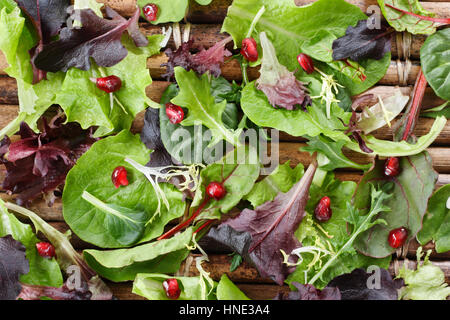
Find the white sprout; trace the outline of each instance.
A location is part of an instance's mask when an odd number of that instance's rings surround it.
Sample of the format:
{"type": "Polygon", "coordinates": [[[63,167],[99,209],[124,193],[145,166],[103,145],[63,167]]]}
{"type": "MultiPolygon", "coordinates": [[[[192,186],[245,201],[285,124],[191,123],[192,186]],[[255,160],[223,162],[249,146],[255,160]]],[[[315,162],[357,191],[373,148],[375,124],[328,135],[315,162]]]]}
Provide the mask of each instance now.
{"type": "Polygon", "coordinates": [[[200,167],[204,166],[200,164],[195,164],[188,166],[175,166],[153,167],[147,167],[142,165],[131,159],[127,158],[124,160],[132,165],[138,171],[145,175],[153,187],[157,196],[158,204],[157,209],[154,215],[147,223],[148,224],[161,213],[161,201],[163,202],[167,210],[170,210],[170,205],[164,192],[159,185],[158,180],[169,181],[171,178],[180,176],[184,178],[184,182],[180,182],[180,191],[191,190],[189,191],[195,192],[200,184],[199,179],[200,167]]]}
{"type": "Polygon", "coordinates": [[[335,96],[338,92],[338,87],[344,87],[338,83],[333,77],[333,75],[328,75],[319,70],[320,69],[315,68],[316,71],[320,73],[322,81],[322,87],[320,95],[312,97],[310,97],[314,99],[321,98],[321,102],[325,101],[326,105],[326,110],[327,118],[330,119],[331,115],[331,107],[332,103],[339,103],[340,101],[335,96]],[[333,93],[333,89],[334,91],[336,93],[333,93]]]}

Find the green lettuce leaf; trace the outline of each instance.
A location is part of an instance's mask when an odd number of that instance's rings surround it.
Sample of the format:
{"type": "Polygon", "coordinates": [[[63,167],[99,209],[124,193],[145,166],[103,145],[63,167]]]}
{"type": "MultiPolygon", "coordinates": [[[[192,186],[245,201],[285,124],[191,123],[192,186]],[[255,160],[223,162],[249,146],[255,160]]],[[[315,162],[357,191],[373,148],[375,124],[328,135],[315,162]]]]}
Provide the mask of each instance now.
{"type": "MultiPolygon", "coordinates": [[[[168,119],[164,105],[178,95],[179,90],[177,84],[171,84],[164,92],[160,102],[163,106],[160,110],[160,129],[162,142],[170,155],[182,163],[186,164],[199,163],[203,163],[218,160],[219,155],[216,156],[215,149],[216,146],[208,147],[210,140],[210,136],[204,133],[209,129],[204,126],[184,126],[180,124],[172,124],[168,119]],[[211,159],[205,157],[209,154],[211,159]]],[[[223,96],[231,93],[233,89],[232,85],[228,81],[222,77],[217,78],[213,77],[211,80],[211,93],[215,98],[216,103],[220,103],[224,100],[223,96]]],[[[228,102],[222,115],[222,120],[225,126],[230,129],[236,129],[238,126],[238,109],[235,103],[228,102]]]]}
{"type": "Polygon", "coordinates": [[[423,255],[421,246],[417,251],[417,270],[409,269],[406,263],[399,271],[397,278],[402,278],[405,283],[405,287],[402,288],[400,292],[400,299],[409,300],[445,300],[450,294],[450,288],[446,282],[444,272],[439,267],[432,264],[429,260],[429,256],[432,251],[428,250],[423,262],[420,261],[423,255]]]}
{"type": "Polygon", "coordinates": [[[424,10],[418,0],[377,0],[383,14],[390,25],[400,32],[407,31],[413,34],[432,34],[437,30],[434,22],[420,19],[411,15],[405,14],[399,11],[385,5],[387,4],[402,10],[423,16],[434,17],[434,13],[424,10]]]}
{"type": "Polygon", "coordinates": [[[304,173],[304,166],[300,163],[294,168],[290,168],[290,161],[288,161],[283,164],[278,166],[271,174],[255,184],[252,189],[244,198],[249,201],[253,206],[255,208],[264,203],[273,200],[279,192],[286,193],[300,180],[304,173]]]}
{"type": "Polygon", "coordinates": [[[169,210],[163,205],[160,213],[156,215],[158,204],[157,196],[153,187],[146,177],[124,160],[129,158],[143,165],[148,162],[150,152],[138,137],[125,130],[117,135],[98,141],[79,159],[74,167],[68,173],[63,194],[63,212],[65,220],[71,228],[81,239],[101,247],[110,248],[125,247],[139,242],[148,241],[160,235],[168,221],[175,219],[184,213],[186,204],[182,200],[182,194],[174,186],[167,183],[159,183],[165,194],[170,206],[169,210]],[[115,188],[111,180],[112,171],[119,166],[124,166],[128,173],[129,185],[115,188]],[[85,192],[89,193],[87,198],[85,192]]]}
{"type": "Polygon", "coordinates": [[[40,242],[30,226],[19,221],[13,214],[9,213],[2,200],[0,200],[0,237],[10,235],[16,240],[22,243],[26,249],[26,257],[29,263],[29,273],[20,276],[20,281],[25,284],[58,287],[62,286],[63,280],[61,270],[55,258],[48,259],[40,256],[36,248],[36,243],[40,242]]]}
{"type": "Polygon", "coordinates": [[[424,217],[422,230],[418,233],[417,238],[420,244],[424,245],[432,240],[435,244],[435,250],[439,253],[450,251],[450,211],[449,207],[450,189],[450,184],[443,186],[436,191],[430,199],[428,203],[427,212],[424,217]]]}
{"type": "MultiPolygon", "coordinates": [[[[152,24],[158,24],[170,22],[178,22],[182,20],[187,13],[189,4],[189,0],[173,0],[169,1],[165,0],[152,0],[151,4],[152,3],[157,5],[159,10],[158,11],[157,18],[155,21],[151,21],[152,24]]],[[[198,4],[202,5],[206,5],[210,4],[213,0],[195,0],[198,4]]],[[[138,0],[137,3],[140,8],[141,8],[149,3],[148,0],[138,0]]],[[[142,12],[142,17],[146,18],[145,17],[142,12]]]]}
{"type": "Polygon", "coordinates": [[[450,100],[450,54],[448,49],[450,41],[450,29],[446,28],[438,31],[427,38],[420,51],[420,59],[423,72],[428,82],[438,96],[445,100],[450,100]]]}
{"type": "Polygon", "coordinates": [[[199,207],[206,197],[206,188],[210,182],[218,182],[222,183],[226,190],[226,195],[220,200],[209,201],[203,208],[200,215],[195,220],[206,219],[219,219],[221,215],[228,212],[236,206],[252,189],[256,180],[259,176],[260,170],[260,164],[255,154],[254,150],[243,147],[240,147],[228,153],[221,159],[215,163],[209,165],[201,171],[200,178],[200,184],[196,192],[191,208],[199,207]]]}
{"type": "MultiPolygon", "coordinates": [[[[133,283],[133,293],[144,297],[150,300],[170,300],[167,296],[162,285],[163,281],[170,278],[174,278],[178,281],[181,291],[180,297],[177,300],[202,300],[203,298],[201,287],[201,282],[202,280],[199,276],[195,277],[191,277],[169,276],[164,274],[148,273],[139,273],[136,277],[133,283]]],[[[215,295],[212,291],[207,298],[209,300],[215,300],[215,295]]]]}
{"type": "MultiPolygon", "coordinates": [[[[279,53],[280,63],[292,71],[298,68],[297,55],[306,49],[313,59],[326,62],[317,66],[321,68],[329,62],[329,55],[324,54],[325,50],[331,52],[333,40],[344,35],[349,25],[355,26],[359,20],[367,19],[366,15],[357,7],[343,0],[330,1],[326,0],[320,0],[304,7],[297,7],[294,1],[288,0],[235,0],[229,8],[227,16],[221,30],[230,34],[234,38],[235,47],[240,46],[249,31],[251,23],[259,10],[264,6],[266,10],[256,25],[255,34],[265,31],[279,53]],[[326,49],[318,50],[310,50],[317,42],[326,49]]],[[[334,74],[342,85],[346,86],[352,95],[359,94],[372,86],[382,78],[390,63],[390,55],[388,52],[383,59],[379,60],[368,59],[359,63],[365,71],[367,78],[364,82],[356,82],[346,75],[342,74],[335,66],[331,66],[321,71],[334,74]]],[[[319,92],[312,90],[312,94],[316,96],[319,92]]],[[[258,41],[258,37],[252,36],[258,41]]],[[[304,82],[300,76],[299,80],[304,82]]]]}
{"type": "Polygon", "coordinates": [[[353,168],[361,170],[368,170],[371,165],[369,164],[365,165],[356,163],[350,160],[343,154],[342,149],[346,142],[344,141],[340,141],[336,142],[321,135],[312,138],[307,142],[308,146],[300,149],[303,151],[307,151],[311,154],[318,152],[323,155],[318,157],[319,166],[322,170],[331,171],[338,168],[353,168]]]}
{"type": "Polygon", "coordinates": [[[120,249],[103,251],[91,249],[83,251],[84,258],[91,268],[92,268],[100,275],[110,280],[117,282],[130,280],[134,280],[137,274],[145,272],[158,273],[175,273],[179,268],[182,261],[186,258],[189,253],[187,246],[190,244],[194,229],[190,228],[178,234],[171,238],[157,241],[141,245],[128,249],[120,249]]]}
{"type": "Polygon", "coordinates": [[[98,126],[95,136],[101,136],[115,132],[119,132],[124,129],[128,130],[136,115],[148,106],[159,108],[159,105],[151,101],[146,95],[145,88],[153,82],[146,67],[147,58],[159,52],[162,36],[158,35],[149,37],[149,45],[146,47],[136,48],[128,35],[122,37],[122,42],[128,51],[127,57],[117,64],[108,68],[104,68],[96,66],[87,71],[72,68],[67,72],[61,88],[56,97],[56,103],[61,105],[67,116],[67,121],[80,123],[83,129],[93,126],[98,126]],[[110,93],[114,96],[112,107],[110,101],[110,94],[98,89],[91,81],[91,77],[103,77],[109,75],[115,75],[122,79],[122,87],[118,92],[110,93]]]}
{"type": "MultiPolygon", "coordinates": [[[[250,82],[242,91],[241,107],[250,120],[261,127],[271,127],[287,133],[294,136],[302,136],[307,135],[312,136],[316,136],[321,133],[335,140],[351,141],[343,132],[347,129],[342,123],[348,123],[351,113],[345,111],[335,104],[331,104],[331,119],[327,119],[325,112],[325,108],[314,98],[312,107],[308,107],[306,112],[300,109],[292,110],[280,109],[276,109],[272,107],[264,93],[256,89],[255,82],[250,82]]],[[[310,78],[314,87],[321,87],[320,82],[310,78]]]]}
{"type": "Polygon", "coordinates": [[[232,281],[228,278],[226,274],[223,274],[218,284],[217,289],[216,295],[218,300],[250,300],[232,281]]]}
{"type": "Polygon", "coordinates": [[[215,97],[211,94],[211,83],[209,74],[204,74],[199,78],[194,71],[187,71],[181,67],[175,67],[175,77],[180,89],[178,95],[170,101],[177,105],[182,106],[188,109],[188,116],[180,123],[184,126],[192,126],[197,124],[201,124],[207,127],[211,130],[212,138],[208,146],[213,146],[222,140],[224,140],[234,145],[239,145],[239,131],[234,131],[225,126],[222,117],[227,104],[226,99],[217,104],[215,97]]]}
{"type": "MultiPolygon", "coordinates": [[[[393,156],[394,157],[409,156],[418,154],[422,152],[433,143],[445,126],[448,120],[443,116],[437,117],[429,131],[426,135],[420,137],[415,144],[410,144],[405,141],[397,142],[376,139],[374,136],[366,136],[364,139],[368,147],[374,151],[370,154],[385,157],[393,156]]],[[[345,146],[354,151],[361,152],[358,143],[351,141],[345,144],[345,146]]]]}
{"type": "MultiPolygon", "coordinates": [[[[364,220],[358,217],[358,213],[349,204],[356,187],[356,183],[349,181],[342,182],[334,178],[334,174],[329,172],[320,186],[313,183],[310,190],[310,198],[307,204],[307,215],[300,225],[296,233],[297,238],[302,242],[302,248],[310,248],[301,254],[302,259],[294,272],[287,278],[287,283],[298,282],[305,284],[309,283],[320,289],[325,287],[331,280],[340,275],[348,273],[357,268],[364,268],[374,264],[384,268],[389,268],[390,257],[383,259],[376,259],[365,256],[355,251],[352,246],[356,234],[349,233],[349,223],[353,225],[353,232],[360,227],[358,234],[374,222],[369,219],[364,220]],[[318,223],[311,215],[320,199],[325,195],[331,198],[332,217],[328,222],[318,223]],[[316,275],[320,272],[320,277],[316,275]]],[[[374,215],[382,207],[378,200],[386,198],[384,194],[374,191],[372,200],[375,201],[372,212],[374,215]]]]}

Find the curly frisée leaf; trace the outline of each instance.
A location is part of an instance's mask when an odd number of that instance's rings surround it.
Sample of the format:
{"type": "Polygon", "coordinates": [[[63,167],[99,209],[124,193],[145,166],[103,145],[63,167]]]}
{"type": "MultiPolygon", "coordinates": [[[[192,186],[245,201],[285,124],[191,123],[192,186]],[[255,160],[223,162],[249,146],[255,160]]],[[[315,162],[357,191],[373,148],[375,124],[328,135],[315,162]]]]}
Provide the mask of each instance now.
{"type": "Polygon", "coordinates": [[[91,9],[76,10],[73,14],[81,20],[82,28],[74,28],[66,27],[61,30],[59,39],[44,46],[42,51],[35,58],[34,63],[39,69],[47,71],[56,72],[61,70],[65,72],[71,67],[75,67],[82,70],[87,70],[91,67],[90,58],[93,58],[97,65],[104,67],[110,67],[116,64],[125,58],[128,52],[120,41],[123,33],[127,30],[137,46],[145,46],[149,43],[146,38],[136,31],[139,15],[139,10],[137,9],[132,17],[127,20],[120,16],[113,10],[107,7],[106,12],[108,16],[112,18],[111,20],[101,18],[91,9]]]}

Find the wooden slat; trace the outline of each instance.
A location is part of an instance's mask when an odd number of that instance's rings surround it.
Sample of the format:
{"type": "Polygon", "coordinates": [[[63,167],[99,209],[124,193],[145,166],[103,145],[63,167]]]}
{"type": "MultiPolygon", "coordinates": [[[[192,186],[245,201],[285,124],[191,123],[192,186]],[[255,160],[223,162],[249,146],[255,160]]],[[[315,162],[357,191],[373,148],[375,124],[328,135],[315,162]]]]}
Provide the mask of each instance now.
{"type": "MultiPolygon", "coordinates": [[[[166,68],[161,66],[169,60],[165,54],[161,54],[148,58],[147,65],[153,78],[160,80],[164,79],[162,75],[166,73],[166,68]]],[[[239,63],[235,58],[225,63],[222,67],[222,76],[231,81],[233,80],[238,82],[242,82],[242,74],[239,63]]],[[[398,67],[396,62],[392,61],[386,73],[378,83],[380,85],[399,85],[398,67]]],[[[412,66],[408,75],[407,82],[408,86],[414,84],[420,68],[419,64],[417,62],[413,62],[412,66]]],[[[254,80],[259,78],[259,66],[254,68],[249,68],[248,71],[249,80],[254,80]]]]}
{"type": "MultiPolygon", "coordinates": [[[[226,15],[228,7],[232,2],[232,0],[214,0],[209,6],[201,6],[192,1],[187,16],[189,22],[196,23],[218,23],[222,22],[226,15]]],[[[136,0],[96,0],[99,2],[105,3],[116,10],[121,14],[125,16],[129,16],[134,12],[136,5],[136,0]]],[[[450,8],[447,1],[443,0],[423,1],[420,2],[424,9],[436,13],[436,17],[448,17],[450,14],[450,8]]],[[[366,12],[368,7],[372,5],[377,5],[377,0],[346,0],[346,1],[359,7],[362,11],[366,12]]],[[[314,0],[296,0],[296,5],[301,6],[314,2],[314,0]]]]}
{"type": "MultiPolygon", "coordinates": [[[[227,254],[231,253],[230,249],[214,240],[207,237],[203,237],[205,238],[200,239],[199,244],[206,252],[216,254],[227,254]]],[[[94,248],[99,249],[91,244],[80,239],[73,231],[71,236],[70,241],[74,248],[78,250],[81,250],[94,248]]],[[[438,253],[434,251],[435,248],[434,243],[431,242],[423,246],[424,250],[432,249],[431,258],[437,260],[450,260],[450,252],[438,253]]],[[[70,228],[63,220],[61,216],[61,221],[57,221],[49,222],[54,228],[63,233],[66,233],[70,228]]],[[[413,240],[407,247],[407,257],[414,258],[416,254],[416,250],[420,245],[417,241],[413,240]]],[[[34,211],[38,214],[43,218],[48,221],[47,216],[40,211],[34,211]]],[[[61,208],[60,200],[56,202],[55,212],[61,208]]],[[[170,223],[168,228],[172,227],[175,223],[170,223]]],[[[1,199],[1,193],[0,196],[1,199]]]]}
{"type": "MultiPolygon", "coordinates": [[[[2,104],[11,105],[17,105],[19,104],[17,92],[17,85],[15,79],[7,77],[0,77],[0,109],[2,104]]],[[[166,81],[161,81],[155,80],[151,85],[146,88],[146,92],[148,97],[157,102],[159,102],[164,91],[170,83],[166,81]]],[[[428,87],[425,92],[422,108],[426,109],[435,107],[441,105],[444,101],[436,95],[432,89],[428,87]]],[[[392,95],[394,87],[390,86],[382,85],[376,85],[363,94],[373,93],[372,94],[378,95],[382,98],[392,95]]],[[[408,95],[411,93],[411,87],[400,87],[403,94],[408,95]]],[[[3,109],[1,114],[3,115],[3,109]]]]}
{"type": "MultiPolygon", "coordinates": [[[[0,129],[4,127],[17,116],[19,107],[15,105],[0,105],[0,129]]],[[[419,137],[428,133],[429,129],[434,121],[434,119],[428,118],[420,118],[415,129],[414,133],[419,137]]],[[[450,144],[450,120],[449,120],[437,138],[433,143],[433,145],[446,145],[450,144]]],[[[386,126],[370,133],[379,139],[392,140],[392,129],[386,126]]],[[[144,124],[144,116],[145,112],[141,112],[136,116],[131,129],[133,133],[140,133],[144,124]]],[[[280,141],[285,142],[303,142],[307,140],[304,138],[291,136],[284,132],[280,132],[280,141]]],[[[395,119],[392,123],[393,124],[397,123],[395,119]]]]}

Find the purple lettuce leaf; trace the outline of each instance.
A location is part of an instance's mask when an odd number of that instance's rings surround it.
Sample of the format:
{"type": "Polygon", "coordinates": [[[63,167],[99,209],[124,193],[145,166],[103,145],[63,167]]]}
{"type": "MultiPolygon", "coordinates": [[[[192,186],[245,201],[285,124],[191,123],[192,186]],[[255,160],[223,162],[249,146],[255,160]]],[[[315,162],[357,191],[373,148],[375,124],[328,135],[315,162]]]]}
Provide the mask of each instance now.
{"type": "Polygon", "coordinates": [[[328,285],[328,287],[335,287],[339,289],[343,300],[398,300],[398,291],[403,285],[403,280],[399,279],[393,280],[391,275],[387,270],[379,268],[379,272],[380,277],[376,279],[376,274],[368,273],[363,269],[356,269],[350,273],[339,276],[333,279],[328,285]],[[373,283],[374,287],[367,285],[373,283]],[[373,281],[371,281],[370,277],[372,277],[373,281]]]}
{"type": "Polygon", "coordinates": [[[221,75],[221,66],[224,62],[224,58],[231,56],[231,52],[226,49],[226,44],[231,41],[231,37],[228,37],[208,49],[202,48],[197,54],[192,54],[191,51],[194,44],[193,40],[186,41],[175,51],[169,48],[165,50],[165,53],[169,59],[168,62],[161,65],[166,67],[166,73],[162,75],[169,80],[174,77],[174,71],[175,67],[180,66],[188,71],[192,70],[201,75],[209,71],[213,76],[218,77],[221,75]]]}
{"type": "Polygon", "coordinates": [[[166,149],[161,139],[160,125],[159,116],[159,109],[147,108],[144,119],[144,125],[140,135],[141,141],[145,144],[147,148],[153,150],[151,154],[150,159],[146,166],[151,167],[159,167],[170,166],[174,165],[173,161],[171,156],[166,149]]]}
{"type": "Polygon", "coordinates": [[[339,289],[334,287],[327,287],[322,290],[320,290],[309,284],[304,285],[297,282],[293,282],[292,285],[297,288],[297,291],[292,291],[288,293],[280,293],[276,296],[274,300],[341,300],[341,294],[339,289]]]}
{"type": "Polygon", "coordinates": [[[391,34],[395,30],[386,23],[384,19],[380,23],[380,29],[375,24],[376,15],[372,15],[369,19],[360,20],[355,27],[351,26],[348,27],[345,35],[333,41],[332,50],[333,48],[332,60],[341,60],[350,58],[352,60],[358,62],[369,58],[379,60],[383,58],[385,54],[391,50],[391,34]]]}
{"type": "Polygon", "coordinates": [[[1,188],[13,194],[17,194],[16,202],[21,205],[29,202],[44,193],[51,193],[65,181],[65,177],[76,161],[96,140],[92,136],[91,130],[84,130],[76,123],[63,124],[64,117],[59,114],[48,122],[44,117],[40,124],[41,133],[35,134],[25,122],[21,124],[19,133],[21,139],[12,143],[6,136],[0,143],[0,164],[4,164],[7,172],[1,188]]]}
{"type": "Polygon", "coordinates": [[[73,289],[66,283],[60,288],[44,286],[34,285],[22,284],[22,289],[16,299],[29,300],[41,300],[43,296],[49,298],[53,300],[89,300],[93,294],[89,290],[87,283],[81,280],[80,286],[73,289]]]}
{"type": "MultiPolygon", "coordinates": [[[[305,209],[309,196],[309,189],[318,164],[314,161],[309,167],[300,181],[293,186],[287,193],[279,193],[274,200],[264,203],[253,210],[245,209],[235,218],[227,220],[218,227],[210,230],[207,236],[230,247],[258,269],[261,276],[265,278],[269,277],[274,280],[277,284],[282,285],[287,276],[294,271],[296,267],[288,267],[284,262],[282,251],[288,253],[302,245],[294,234],[306,213],[305,209]]],[[[290,257],[289,262],[295,263],[296,258],[290,257]]]]}
{"type": "Polygon", "coordinates": [[[128,20],[117,14],[114,10],[107,8],[106,10],[107,16],[113,19],[104,19],[96,15],[92,9],[75,10],[71,17],[81,20],[82,28],[72,28],[66,27],[61,30],[59,39],[44,46],[42,50],[36,57],[35,64],[39,69],[52,72],[66,71],[73,66],[82,70],[87,70],[91,67],[90,58],[93,58],[97,65],[104,67],[110,67],[118,63],[126,57],[128,52],[121,42],[122,34],[127,30],[137,46],[144,46],[148,44],[148,40],[139,32],[137,25],[139,17],[139,9],[137,9],[134,15],[128,20]]]}
{"type": "Polygon", "coordinates": [[[29,272],[29,264],[27,258],[26,260],[25,248],[22,243],[13,239],[12,235],[8,235],[0,238],[0,300],[15,300],[20,292],[22,287],[19,281],[20,276],[29,272]]]}
{"type": "Polygon", "coordinates": [[[294,73],[289,71],[286,67],[279,63],[274,46],[273,45],[268,38],[265,32],[260,33],[260,40],[263,51],[263,57],[261,62],[260,77],[257,81],[257,88],[265,93],[270,103],[275,108],[283,108],[289,110],[293,110],[299,105],[305,112],[307,106],[312,104],[312,100],[309,95],[307,89],[302,82],[296,79],[294,73]]]}
{"type": "Polygon", "coordinates": [[[33,68],[33,83],[37,83],[45,77],[45,72],[37,68],[34,63],[35,57],[41,52],[44,45],[50,43],[52,37],[57,35],[63,25],[66,21],[68,14],[67,10],[71,4],[70,0],[15,0],[21,9],[28,17],[35,28],[39,40],[37,45],[31,51],[31,61],[33,68]]]}

